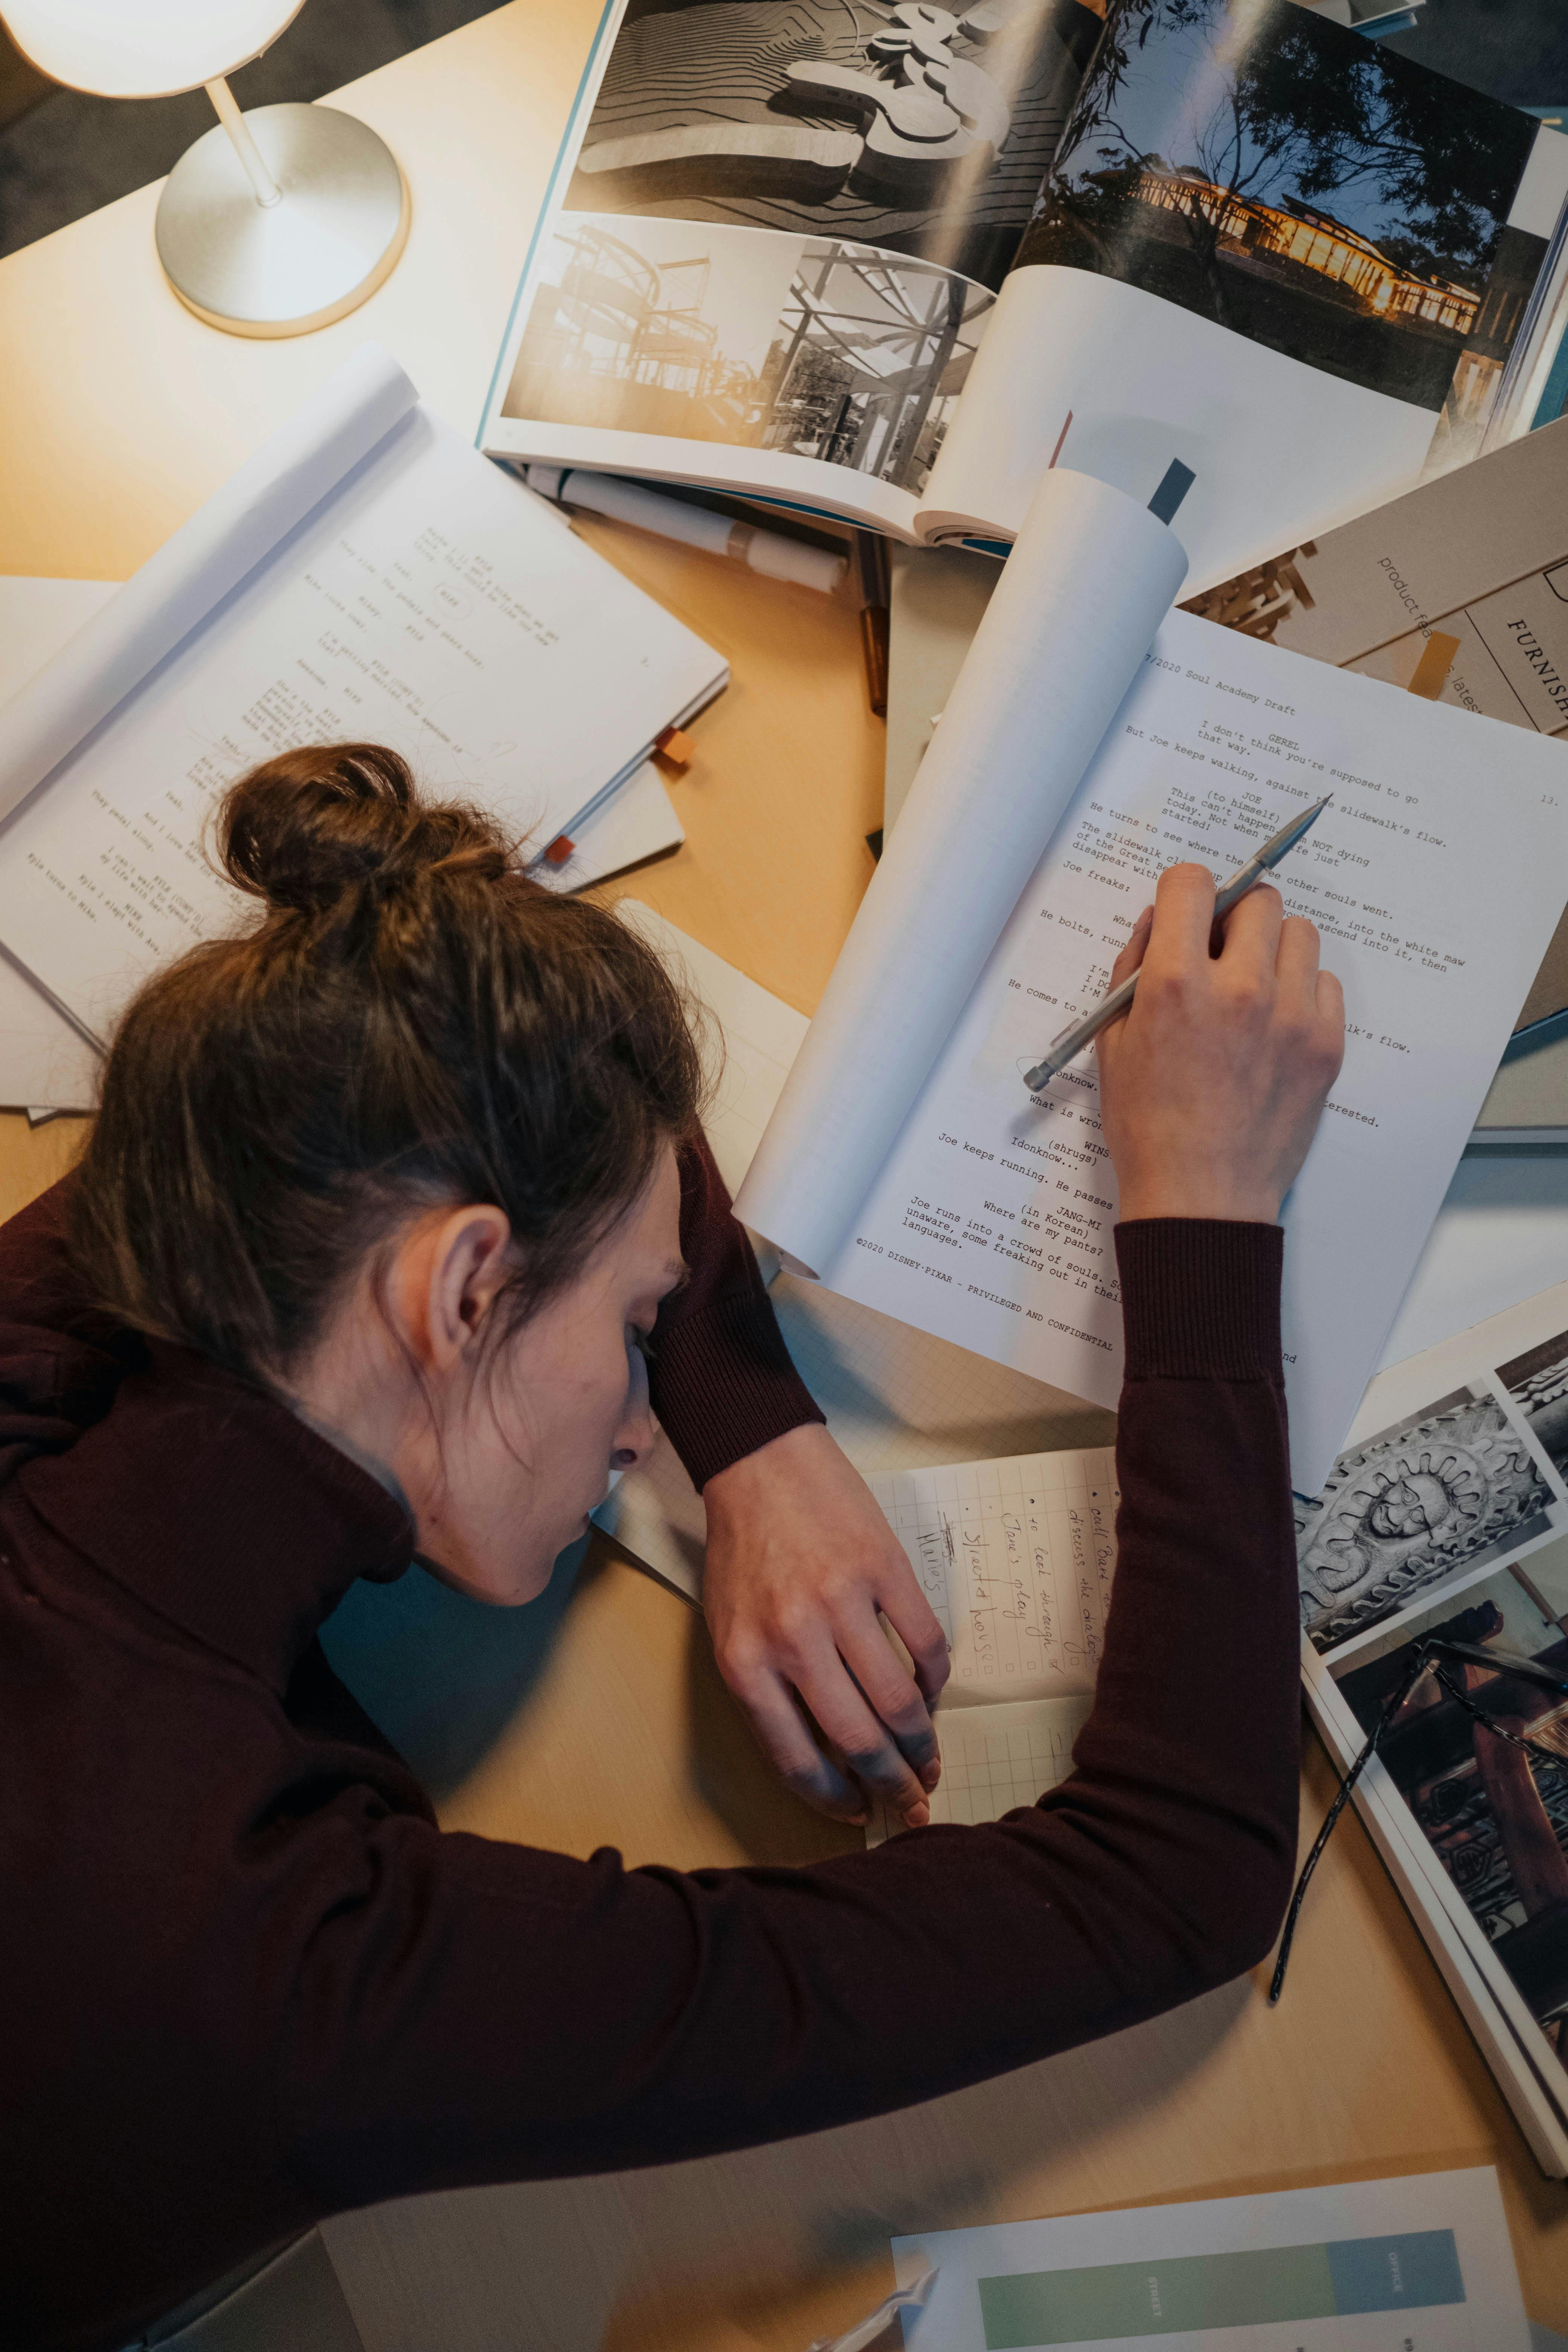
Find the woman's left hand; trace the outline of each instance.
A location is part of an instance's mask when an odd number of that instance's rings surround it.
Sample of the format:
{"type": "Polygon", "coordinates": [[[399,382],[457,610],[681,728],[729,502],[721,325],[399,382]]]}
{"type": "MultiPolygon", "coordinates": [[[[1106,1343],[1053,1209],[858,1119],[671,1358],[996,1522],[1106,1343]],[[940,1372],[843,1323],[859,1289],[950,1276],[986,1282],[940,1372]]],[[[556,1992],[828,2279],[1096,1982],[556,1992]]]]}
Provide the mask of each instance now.
{"type": "Polygon", "coordinates": [[[949,1661],[944,1635],[900,1546],[865,1484],[824,1426],[811,1423],[786,1433],[709,1480],[703,1491],[708,1528],[704,1605],[721,1673],[750,1715],[764,1748],[785,1780],[806,1802],[840,1820],[863,1821],[868,1797],[880,1797],[908,1827],[929,1820],[928,1795],[940,1778],[940,1756],[929,1710],[948,1677],[949,1661]],[[878,1620],[881,1611],[914,1660],[914,1679],[904,1670],[878,1620]],[[830,1758],[813,1738],[805,1707],[834,1751],[830,1758]]]}

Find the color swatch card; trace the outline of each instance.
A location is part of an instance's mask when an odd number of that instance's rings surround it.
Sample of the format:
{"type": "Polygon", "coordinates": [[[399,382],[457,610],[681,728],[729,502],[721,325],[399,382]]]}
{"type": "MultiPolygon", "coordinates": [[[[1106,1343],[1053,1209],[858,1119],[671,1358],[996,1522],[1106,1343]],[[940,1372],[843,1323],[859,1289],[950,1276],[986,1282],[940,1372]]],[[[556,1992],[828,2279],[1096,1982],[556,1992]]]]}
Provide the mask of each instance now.
{"type": "Polygon", "coordinates": [[[934,2264],[938,2273],[921,2308],[902,2316],[907,2352],[1080,2352],[1174,2344],[1183,2352],[1530,2352],[1531,2340],[1494,2170],[1486,2168],[935,2232],[892,2240],[895,2272],[904,2286],[934,2264]]]}

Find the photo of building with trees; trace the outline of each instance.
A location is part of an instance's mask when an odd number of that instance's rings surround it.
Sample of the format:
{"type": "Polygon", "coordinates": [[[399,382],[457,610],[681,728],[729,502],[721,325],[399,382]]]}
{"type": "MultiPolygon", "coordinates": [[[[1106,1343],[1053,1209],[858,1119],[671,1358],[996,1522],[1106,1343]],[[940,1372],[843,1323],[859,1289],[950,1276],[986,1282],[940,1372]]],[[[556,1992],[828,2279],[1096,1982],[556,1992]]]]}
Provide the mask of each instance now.
{"type": "Polygon", "coordinates": [[[1441,410],[1452,389],[1467,416],[1489,404],[1545,251],[1542,240],[1505,226],[1537,129],[1516,110],[1425,74],[1371,42],[1361,42],[1347,67],[1342,36],[1287,0],[1156,0],[1102,47],[1018,260],[1075,267],[1130,282],[1298,361],[1424,408],[1441,410]]]}

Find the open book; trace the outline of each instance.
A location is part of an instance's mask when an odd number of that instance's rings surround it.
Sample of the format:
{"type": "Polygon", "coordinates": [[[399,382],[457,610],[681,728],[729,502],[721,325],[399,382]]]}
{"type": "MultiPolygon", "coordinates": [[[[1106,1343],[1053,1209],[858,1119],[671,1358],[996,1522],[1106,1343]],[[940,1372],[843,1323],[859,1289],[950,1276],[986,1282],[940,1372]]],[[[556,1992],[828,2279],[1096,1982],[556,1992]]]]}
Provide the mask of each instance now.
{"type": "Polygon", "coordinates": [[[217,797],[247,767],[293,745],[358,737],[391,745],[429,789],[468,795],[496,813],[539,856],[565,835],[574,845],[642,771],[659,736],[712,698],[729,675],[723,658],[588,549],[557,511],[489,465],[427,408],[389,354],[366,344],[6,703],[0,741],[0,946],[90,1040],[103,1041],[125,1002],[151,968],[234,923],[241,901],[207,859],[206,824],[217,797]]]}
{"type": "MultiPolygon", "coordinates": [[[[1306,1693],[1314,1719],[1338,1765],[1347,1769],[1406,1670],[1416,1637],[1432,1634],[1481,1649],[1496,1664],[1447,1667],[1468,1696],[1536,1747],[1526,1753],[1478,1724],[1429,1673],[1412,1693],[1356,1790],[1363,1816],[1544,2168],[1568,2174],[1568,1700],[1508,1675],[1510,1656],[1534,1660],[1568,1680],[1568,1284],[1562,1284],[1384,1371],[1370,1385],[1347,1443],[1318,1495],[1297,1508],[1306,1693]]],[[[1314,1933],[1310,1895],[1300,1936],[1314,1933]]]]}
{"type": "Polygon", "coordinates": [[[1552,243],[1568,180],[1568,140],[1521,112],[1447,81],[1286,0],[983,0],[951,11],[910,0],[859,13],[838,0],[617,0],[606,11],[523,272],[480,433],[489,454],[706,485],[848,519],[907,540],[1007,542],[1064,432],[1063,461],[1146,499],[1173,457],[1196,475],[1183,528],[1199,587],[1407,486],[1428,458],[1449,464],[1534,412],[1515,392],[1541,368],[1538,330],[1561,272],[1552,243]]]}

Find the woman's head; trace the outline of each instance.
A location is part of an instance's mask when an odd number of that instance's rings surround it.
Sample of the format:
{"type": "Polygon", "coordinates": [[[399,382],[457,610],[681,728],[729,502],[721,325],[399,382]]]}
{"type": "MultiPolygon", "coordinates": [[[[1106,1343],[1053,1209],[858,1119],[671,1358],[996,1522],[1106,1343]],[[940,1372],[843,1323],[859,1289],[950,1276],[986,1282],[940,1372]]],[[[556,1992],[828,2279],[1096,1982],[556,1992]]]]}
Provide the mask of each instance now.
{"type": "Polygon", "coordinates": [[[609,1454],[647,1443],[633,1326],[646,1323],[679,1271],[673,1150],[698,1117],[700,1065],[679,996],[656,956],[611,914],[529,881],[494,821],[464,805],[420,802],[402,761],[375,745],[345,745],[282,754],[234,785],[221,810],[216,844],[226,873],[264,907],[253,929],[201,946],[147,984],[115,1038],[74,1202],[74,1247],[102,1303],[146,1334],[184,1344],[281,1394],[397,1475],[419,1517],[421,1547],[460,1582],[495,1598],[526,1599],[602,1490],[609,1454]]]}

